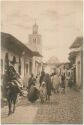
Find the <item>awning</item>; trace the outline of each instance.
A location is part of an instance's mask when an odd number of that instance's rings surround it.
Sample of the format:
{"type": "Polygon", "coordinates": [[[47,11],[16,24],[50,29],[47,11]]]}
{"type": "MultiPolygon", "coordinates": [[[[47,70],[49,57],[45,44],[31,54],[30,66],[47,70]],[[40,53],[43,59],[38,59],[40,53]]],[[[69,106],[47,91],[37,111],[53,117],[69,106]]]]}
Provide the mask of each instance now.
{"type": "Polygon", "coordinates": [[[81,51],[73,51],[69,53],[69,55],[74,57],[81,51]]]}
{"type": "Polygon", "coordinates": [[[39,52],[35,51],[33,52],[33,56],[42,57],[43,57],[39,52]]]}
{"type": "Polygon", "coordinates": [[[83,45],[83,37],[77,37],[70,47],[70,49],[73,48],[77,48],[83,45]]]}

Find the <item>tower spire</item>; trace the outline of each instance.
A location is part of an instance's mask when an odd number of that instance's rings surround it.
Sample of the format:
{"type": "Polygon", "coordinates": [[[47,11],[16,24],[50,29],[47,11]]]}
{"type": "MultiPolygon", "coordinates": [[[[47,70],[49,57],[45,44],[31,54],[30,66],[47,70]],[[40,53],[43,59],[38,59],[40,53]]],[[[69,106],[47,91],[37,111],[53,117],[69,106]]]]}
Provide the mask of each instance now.
{"type": "Polygon", "coordinates": [[[38,26],[36,22],[36,18],[35,20],[35,24],[33,26],[33,34],[37,34],[38,32],[38,26]]]}

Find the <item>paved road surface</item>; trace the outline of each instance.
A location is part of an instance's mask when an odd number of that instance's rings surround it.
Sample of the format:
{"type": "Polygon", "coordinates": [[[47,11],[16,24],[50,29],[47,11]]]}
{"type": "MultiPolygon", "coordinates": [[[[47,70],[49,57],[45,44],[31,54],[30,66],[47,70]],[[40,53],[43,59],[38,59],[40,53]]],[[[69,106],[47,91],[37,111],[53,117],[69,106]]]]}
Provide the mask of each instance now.
{"type": "Polygon", "coordinates": [[[72,123],[78,123],[76,124],[82,123],[82,105],[83,107],[82,102],[82,92],[76,92],[72,90],[70,91],[71,90],[67,91],[65,95],[61,94],[52,94],[51,100],[50,104],[49,102],[44,103],[46,104],[41,104],[39,100],[34,104],[29,103],[26,98],[22,99],[19,105],[19,106],[16,107],[16,111],[14,115],[13,113],[12,115],[8,117],[7,114],[8,110],[7,112],[7,107],[3,108],[2,111],[2,123],[70,123],[74,124],[72,123]]]}
{"type": "Polygon", "coordinates": [[[80,92],[69,91],[64,95],[59,94],[54,96],[54,94],[51,99],[51,104],[45,104],[45,106],[42,106],[38,108],[38,111],[34,122],[37,123],[57,123],[62,124],[60,123],[64,124],[66,123],[70,124],[77,123],[77,124],[82,123],[82,111],[83,107],[82,98],[82,93],[80,92]]]}
{"type": "Polygon", "coordinates": [[[2,112],[3,112],[2,115],[2,123],[33,123],[33,121],[36,115],[37,111],[38,108],[36,107],[33,106],[35,105],[28,105],[30,106],[27,105],[23,106],[25,105],[16,107],[17,108],[14,114],[13,114],[9,116],[7,116],[8,111],[6,106],[5,108],[4,108],[2,112]]]}

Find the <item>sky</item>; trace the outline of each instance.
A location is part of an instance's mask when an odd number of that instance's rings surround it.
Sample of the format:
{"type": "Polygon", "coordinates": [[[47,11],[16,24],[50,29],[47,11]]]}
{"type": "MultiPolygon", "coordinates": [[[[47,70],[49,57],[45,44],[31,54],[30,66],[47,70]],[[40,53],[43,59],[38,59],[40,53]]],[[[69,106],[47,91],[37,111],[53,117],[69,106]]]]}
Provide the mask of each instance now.
{"type": "Polygon", "coordinates": [[[9,33],[13,35],[17,38],[22,42],[27,45],[28,43],[28,37],[32,32],[32,26],[34,25],[35,21],[35,19],[39,27],[39,34],[41,34],[42,39],[42,48],[43,60],[47,61],[50,57],[54,56],[57,57],[60,62],[64,62],[68,61],[68,55],[70,51],[69,48],[77,36],[82,36],[83,34],[83,21],[82,11],[83,13],[82,2],[80,1],[63,1],[65,0],[60,1],[54,0],[56,1],[29,1],[25,0],[27,1],[5,1],[1,2],[1,29],[4,33],[5,32],[9,33]]]}

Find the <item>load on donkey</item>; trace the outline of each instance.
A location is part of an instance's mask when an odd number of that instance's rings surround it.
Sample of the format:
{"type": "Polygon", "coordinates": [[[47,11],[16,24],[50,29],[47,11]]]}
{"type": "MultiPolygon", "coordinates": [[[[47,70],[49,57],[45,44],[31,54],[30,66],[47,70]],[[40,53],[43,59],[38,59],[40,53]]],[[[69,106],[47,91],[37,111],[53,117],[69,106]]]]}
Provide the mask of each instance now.
{"type": "Polygon", "coordinates": [[[3,84],[5,95],[6,99],[7,97],[9,112],[8,114],[9,116],[12,112],[13,114],[15,110],[15,106],[18,93],[20,93],[20,95],[23,95],[22,90],[23,87],[20,76],[16,71],[14,67],[16,63],[17,62],[13,59],[14,60],[10,62],[6,65],[5,69],[5,73],[3,79],[3,84]],[[12,103],[13,105],[13,112],[12,109],[12,103]]]}

